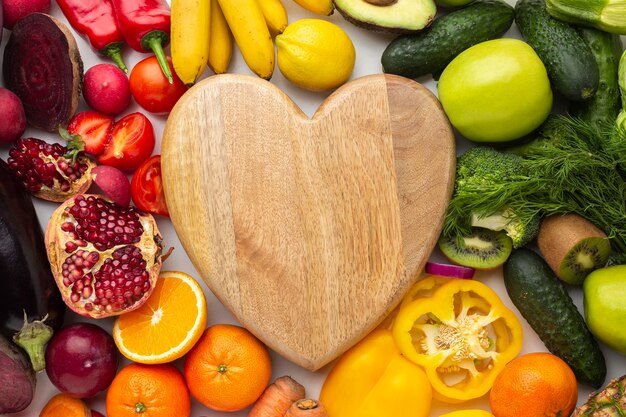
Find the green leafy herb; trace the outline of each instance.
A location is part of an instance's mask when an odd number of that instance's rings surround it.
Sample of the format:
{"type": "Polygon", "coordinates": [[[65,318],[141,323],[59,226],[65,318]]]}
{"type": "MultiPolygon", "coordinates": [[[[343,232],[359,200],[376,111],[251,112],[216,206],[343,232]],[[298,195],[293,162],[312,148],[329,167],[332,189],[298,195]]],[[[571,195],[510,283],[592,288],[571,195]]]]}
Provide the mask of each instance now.
{"type": "MultiPolygon", "coordinates": [[[[514,158],[517,169],[514,174],[487,175],[488,170],[465,173],[462,168],[463,154],[458,160],[456,188],[448,209],[443,231],[448,236],[462,236],[471,233],[472,217],[484,217],[499,213],[509,213],[510,221],[516,221],[528,226],[534,219],[553,214],[573,212],[586,218],[604,231],[610,237],[616,255],[621,262],[626,262],[626,132],[616,124],[594,124],[567,116],[553,116],[544,125],[539,137],[529,144],[517,148],[508,153],[491,150],[491,154],[497,161],[514,158]]],[[[497,166],[496,161],[485,162],[486,166],[497,166]]]]}

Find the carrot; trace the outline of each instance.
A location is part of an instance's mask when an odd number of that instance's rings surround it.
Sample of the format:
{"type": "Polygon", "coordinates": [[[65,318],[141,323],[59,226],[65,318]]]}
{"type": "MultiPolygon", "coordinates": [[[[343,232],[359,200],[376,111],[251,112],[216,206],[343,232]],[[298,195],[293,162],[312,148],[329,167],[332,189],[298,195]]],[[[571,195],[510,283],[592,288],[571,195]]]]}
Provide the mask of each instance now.
{"type": "Polygon", "coordinates": [[[328,417],[328,414],[325,408],[319,401],[312,399],[302,399],[293,403],[287,412],[283,417],[328,417]]]}
{"type": "Polygon", "coordinates": [[[294,402],[305,397],[305,388],[295,380],[288,376],[283,376],[276,379],[273,383],[268,386],[256,402],[250,411],[247,417],[283,417],[289,408],[294,402]]]}

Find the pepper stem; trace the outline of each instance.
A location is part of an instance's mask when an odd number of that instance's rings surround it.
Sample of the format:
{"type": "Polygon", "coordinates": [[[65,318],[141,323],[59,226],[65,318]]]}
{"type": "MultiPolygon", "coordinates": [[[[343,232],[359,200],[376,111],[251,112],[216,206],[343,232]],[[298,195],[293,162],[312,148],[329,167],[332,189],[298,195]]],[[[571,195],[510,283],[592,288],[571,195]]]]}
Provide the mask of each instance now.
{"type": "Polygon", "coordinates": [[[146,50],[152,50],[154,53],[164,74],[168,80],[170,84],[173,84],[173,79],[167,58],[163,49],[163,45],[169,43],[169,36],[165,32],[158,30],[154,30],[144,36],[141,41],[142,48],[146,50]]]}
{"type": "Polygon", "coordinates": [[[42,372],[45,368],[45,346],[52,336],[53,332],[52,328],[44,323],[47,316],[40,320],[36,320],[29,322],[25,311],[24,313],[24,324],[20,331],[14,335],[13,340],[16,344],[26,351],[30,359],[33,369],[37,372],[42,372]]]}
{"type": "Polygon", "coordinates": [[[109,44],[105,47],[99,51],[99,53],[112,59],[114,62],[124,73],[128,73],[128,69],[123,61],[121,53],[121,49],[124,44],[123,42],[114,42],[109,44]]]}

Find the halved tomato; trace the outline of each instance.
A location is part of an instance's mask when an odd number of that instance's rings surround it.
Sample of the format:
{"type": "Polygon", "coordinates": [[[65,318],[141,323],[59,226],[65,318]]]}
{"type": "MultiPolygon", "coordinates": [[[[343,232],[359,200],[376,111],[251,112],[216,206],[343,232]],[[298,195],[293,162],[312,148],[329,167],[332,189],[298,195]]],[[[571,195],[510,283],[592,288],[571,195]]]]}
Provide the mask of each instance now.
{"type": "Polygon", "coordinates": [[[155,138],[153,125],[147,117],[141,113],[136,112],[128,115],[119,120],[114,126],[111,139],[108,143],[103,153],[97,157],[97,161],[101,164],[115,167],[123,171],[133,171],[149,158],[153,151],[155,146],[155,138]]]}
{"type": "Polygon", "coordinates": [[[164,196],[161,172],[160,155],[155,155],[143,163],[135,172],[131,181],[131,197],[136,207],[143,211],[170,217],[164,196]]]}

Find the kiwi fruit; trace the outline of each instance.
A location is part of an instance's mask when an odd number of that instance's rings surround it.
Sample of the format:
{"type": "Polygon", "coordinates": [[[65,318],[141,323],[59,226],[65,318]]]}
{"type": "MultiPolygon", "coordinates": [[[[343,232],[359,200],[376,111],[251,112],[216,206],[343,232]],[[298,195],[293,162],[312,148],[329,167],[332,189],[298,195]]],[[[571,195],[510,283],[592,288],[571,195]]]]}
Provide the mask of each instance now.
{"type": "Polygon", "coordinates": [[[542,221],[537,239],[538,248],[546,261],[557,276],[566,283],[574,285],[581,285],[586,277],[591,271],[605,266],[611,254],[610,241],[605,233],[583,217],[577,214],[570,213],[563,215],[553,215],[546,218],[542,221]]]}
{"type": "Polygon", "coordinates": [[[471,235],[459,237],[455,236],[446,236],[442,235],[438,241],[438,245],[443,254],[451,261],[463,266],[486,270],[495,268],[503,264],[508,258],[512,250],[512,241],[504,231],[494,231],[489,229],[474,227],[471,235]]]}

